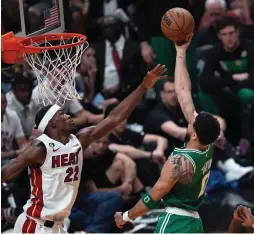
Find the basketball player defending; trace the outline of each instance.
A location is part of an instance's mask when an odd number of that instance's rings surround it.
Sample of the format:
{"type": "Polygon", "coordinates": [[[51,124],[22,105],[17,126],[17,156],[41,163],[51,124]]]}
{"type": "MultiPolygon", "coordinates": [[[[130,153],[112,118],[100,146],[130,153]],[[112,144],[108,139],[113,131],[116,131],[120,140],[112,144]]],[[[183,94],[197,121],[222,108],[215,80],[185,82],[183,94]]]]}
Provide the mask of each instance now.
{"type": "Polygon", "coordinates": [[[123,214],[116,212],[115,217],[116,225],[121,228],[123,224],[139,216],[143,215],[151,209],[158,207],[162,199],[165,206],[165,212],[159,216],[155,232],[158,233],[199,233],[203,232],[202,222],[197,211],[201,203],[209,177],[213,154],[213,143],[220,134],[220,125],[216,118],[210,114],[202,112],[198,114],[196,113],[191,94],[191,85],[186,64],[186,51],[192,39],[188,39],[190,40],[181,46],[175,45],[177,53],[176,57],[175,78],[175,88],[178,99],[185,117],[189,124],[188,125],[186,137],[186,144],[184,148],[175,148],[163,167],[160,177],[149,193],[145,194],[139,202],[131,209],[123,214]]]}
{"type": "Polygon", "coordinates": [[[15,159],[11,160],[6,166],[2,168],[2,183],[13,178],[29,166],[31,183],[31,196],[24,208],[24,212],[18,218],[15,225],[14,231],[20,233],[50,233],[55,232],[62,233],[66,233],[63,223],[63,219],[69,216],[72,207],[77,195],[82,167],[83,159],[83,152],[92,142],[101,138],[128,117],[145,92],[155,84],[158,79],[166,78],[168,76],[162,76],[166,71],[165,66],[158,65],[150,72],[148,72],[143,81],[136,89],[111,112],[109,116],[102,121],[95,127],[90,127],[76,136],[70,133],[75,132],[75,126],[69,117],[62,112],[60,107],[56,105],[44,107],[36,114],[35,121],[38,128],[44,133],[33,142],[30,147],[21,154],[15,159]]]}

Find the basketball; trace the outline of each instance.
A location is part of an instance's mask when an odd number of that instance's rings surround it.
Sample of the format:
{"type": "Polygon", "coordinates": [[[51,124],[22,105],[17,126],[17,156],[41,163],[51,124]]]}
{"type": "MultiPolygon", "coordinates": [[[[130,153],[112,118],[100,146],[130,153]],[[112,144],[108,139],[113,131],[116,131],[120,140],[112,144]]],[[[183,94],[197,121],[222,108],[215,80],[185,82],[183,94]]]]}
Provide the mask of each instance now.
{"type": "Polygon", "coordinates": [[[193,17],[190,12],[185,9],[181,8],[173,8],[169,10],[163,15],[161,22],[161,29],[165,36],[169,39],[173,41],[177,41],[180,42],[185,40],[193,33],[195,26],[195,22],[193,17]]]}

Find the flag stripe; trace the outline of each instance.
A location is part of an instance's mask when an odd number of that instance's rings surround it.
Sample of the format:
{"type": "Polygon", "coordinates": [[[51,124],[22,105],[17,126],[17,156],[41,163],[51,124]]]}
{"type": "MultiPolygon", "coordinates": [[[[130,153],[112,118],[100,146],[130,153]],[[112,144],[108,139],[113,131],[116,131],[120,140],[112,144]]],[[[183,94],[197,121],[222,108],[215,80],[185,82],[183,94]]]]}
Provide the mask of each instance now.
{"type": "Polygon", "coordinates": [[[59,23],[59,17],[58,8],[56,7],[52,7],[54,8],[51,8],[45,11],[44,14],[45,28],[50,27],[59,23]]]}

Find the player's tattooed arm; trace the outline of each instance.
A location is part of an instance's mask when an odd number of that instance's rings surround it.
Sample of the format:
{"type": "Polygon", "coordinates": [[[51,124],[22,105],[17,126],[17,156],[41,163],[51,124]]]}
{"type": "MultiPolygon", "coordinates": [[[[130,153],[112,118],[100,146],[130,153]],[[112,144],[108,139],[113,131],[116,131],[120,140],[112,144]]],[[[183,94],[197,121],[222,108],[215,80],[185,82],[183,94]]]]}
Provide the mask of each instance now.
{"type": "Polygon", "coordinates": [[[180,46],[176,44],[175,45],[177,53],[176,57],[175,72],[175,90],[182,110],[187,121],[190,122],[193,118],[193,117],[196,113],[196,112],[193,101],[191,91],[191,86],[190,77],[187,69],[186,58],[186,51],[191,41],[191,37],[188,42],[187,42],[183,45],[180,46]]]}
{"type": "MultiPolygon", "coordinates": [[[[188,158],[183,155],[174,155],[176,156],[171,156],[166,162],[163,167],[160,177],[156,183],[153,187],[150,192],[150,195],[154,201],[159,202],[167,193],[171,192],[170,191],[177,182],[180,183],[191,183],[193,174],[194,174],[194,169],[192,164],[188,158]]],[[[129,218],[133,219],[144,214],[149,211],[147,207],[144,204],[142,200],[141,200],[130,210],[129,211],[129,218]]]]}
{"type": "Polygon", "coordinates": [[[170,157],[169,160],[172,165],[172,169],[171,178],[177,180],[179,183],[184,184],[190,184],[192,181],[192,177],[194,173],[194,169],[192,164],[191,162],[186,156],[179,154],[180,155],[175,155],[170,157]]]}
{"type": "Polygon", "coordinates": [[[21,172],[25,169],[30,166],[37,165],[37,164],[41,165],[43,164],[46,157],[46,149],[42,142],[36,140],[31,143],[31,144],[28,148],[23,151],[18,157],[9,161],[6,165],[1,168],[1,172],[2,182],[8,181],[14,178],[21,172]]]}

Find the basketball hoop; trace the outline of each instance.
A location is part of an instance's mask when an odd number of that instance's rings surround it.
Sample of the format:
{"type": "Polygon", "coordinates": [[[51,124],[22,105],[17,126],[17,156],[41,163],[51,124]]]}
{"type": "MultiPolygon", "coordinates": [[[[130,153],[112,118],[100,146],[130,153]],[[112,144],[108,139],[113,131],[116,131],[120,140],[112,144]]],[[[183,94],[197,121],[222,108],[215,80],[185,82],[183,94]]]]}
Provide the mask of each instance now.
{"type": "Polygon", "coordinates": [[[2,61],[7,64],[15,64],[24,60],[31,66],[37,78],[39,95],[38,100],[39,104],[43,103],[43,105],[54,104],[58,104],[62,106],[66,100],[81,99],[75,88],[75,74],[77,66],[80,64],[82,55],[89,45],[86,40],[86,36],[80,34],[70,33],[49,34],[27,37],[29,38],[21,38],[17,37],[11,32],[1,36],[2,43],[1,47],[2,61]]]}

